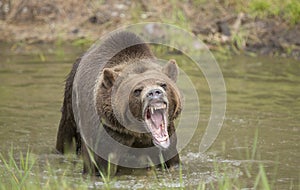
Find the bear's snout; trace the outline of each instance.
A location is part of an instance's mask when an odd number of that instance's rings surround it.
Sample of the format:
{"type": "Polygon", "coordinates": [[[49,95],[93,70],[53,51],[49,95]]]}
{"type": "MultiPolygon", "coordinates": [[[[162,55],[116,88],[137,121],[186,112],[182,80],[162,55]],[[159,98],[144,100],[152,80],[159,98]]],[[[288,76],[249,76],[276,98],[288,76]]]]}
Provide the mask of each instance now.
{"type": "Polygon", "coordinates": [[[162,90],[158,89],[153,89],[149,91],[146,93],[146,98],[148,98],[150,100],[154,99],[158,99],[162,98],[163,94],[162,90]]]}

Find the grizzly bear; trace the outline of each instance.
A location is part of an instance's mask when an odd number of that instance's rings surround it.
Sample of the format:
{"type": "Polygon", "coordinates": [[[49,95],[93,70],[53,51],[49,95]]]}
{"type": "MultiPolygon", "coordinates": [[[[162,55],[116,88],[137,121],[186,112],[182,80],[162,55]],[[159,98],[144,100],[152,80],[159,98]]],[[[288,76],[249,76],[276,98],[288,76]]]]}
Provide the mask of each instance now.
{"type": "Polygon", "coordinates": [[[162,164],[167,167],[173,167],[178,165],[180,161],[176,146],[177,142],[174,123],[182,108],[182,97],[175,83],[179,72],[176,62],[172,59],[163,66],[151,51],[147,43],[134,33],[122,31],[113,33],[104,39],[101,44],[95,45],[76,61],[66,81],[62,111],[57,137],[56,150],[62,154],[76,147],[76,153],[82,155],[84,164],[83,172],[95,175],[102,173],[115,174],[118,170],[118,165],[135,168],[140,166],[134,165],[140,157],[145,156],[155,165],[162,164]],[[135,160],[130,164],[127,158],[133,156],[135,160]]]}

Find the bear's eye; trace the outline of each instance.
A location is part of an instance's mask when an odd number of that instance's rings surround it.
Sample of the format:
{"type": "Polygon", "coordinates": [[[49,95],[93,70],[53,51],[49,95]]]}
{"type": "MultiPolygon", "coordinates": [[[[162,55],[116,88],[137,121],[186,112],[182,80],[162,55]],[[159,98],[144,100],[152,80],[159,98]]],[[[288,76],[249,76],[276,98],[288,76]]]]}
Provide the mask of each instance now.
{"type": "Polygon", "coordinates": [[[163,83],[159,85],[165,90],[167,89],[167,84],[163,83]]]}
{"type": "Polygon", "coordinates": [[[140,96],[140,95],[142,91],[142,90],[143,89],[139,88],[134,90],[134,94],[136,97],[140,96]]]}

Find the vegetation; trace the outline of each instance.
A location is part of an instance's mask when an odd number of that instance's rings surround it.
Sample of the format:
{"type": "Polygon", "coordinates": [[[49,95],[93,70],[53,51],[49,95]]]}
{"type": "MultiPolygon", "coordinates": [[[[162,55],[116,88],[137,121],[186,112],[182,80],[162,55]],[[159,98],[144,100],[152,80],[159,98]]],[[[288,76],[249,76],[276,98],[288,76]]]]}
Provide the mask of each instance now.
{"type": "Polygon", "coordinates": [[[248,4],[249,5],[244,7],[249,7],[247,11],[251,13],[252,15],[257,16],[261,18],[269,17],[272,16],[281,18],[285,20],[292,25],[297,24],[300,20],[300,2],[297,0],[289,0],[285,1],[275,0],[253,0],[248,3],[248,4]]]}
{"type": "MultiPolygon", "coordinates": [[[[12,152],[7,160],[1,155],[1,162],[4,162],[0,169],[2,175],[0,181],[0,188],[4,190],[9,189],[49,189],[87,189],[99,187],[106,189],[112,189],[118,180],[118,177],[110,178],[102,175],[102,178],[90,178],[86,176],[76,177],[76,183],[74,183],[70,176],[66,175],[67,170],[62,175],[57,175],[53,170],[51,165],[48,165],[46,170],[42,172],[39,169],[37,165],[36,159],[29,151],[24,155],[20,156],[19,161],[12,156],[12,152]]],[[[225,165],[215,161],[215,175],[219,177],[219,179],[210,183],[200,182],[198,186],[199,190],[210,188],[211,189],[231,189],[242,188],[244,184],[243,184],[237,179],[225,174],[224,171],[228,170],[225,165]]],[[[170,173],[166,170],[158,171],[153,171],[157,169],[153,169],[151,173],[152,177],[150,178],[156,180],[151,182],[152,184],[157,185],[157,188],[169,189],[170,182],[176,186],[176,190],[179,187],[183,189],[188,188],[193,188],[184,181],[185,175],[180,168],[177,173],[170,173]],[[171,176],[170,181],[167,182],[163,180],[164,176],[169,177],[171,176]],[[179,181],[174,181],[177,177],[178,175],[179,181]],[[162,172],[162,174],[158,173],[162,172]]],[[[254,187],[263,187],[263,189],[270,189],[270,185],[265,172],[263,165],[259,165],[259,172],[254,182],[253,181],[254,187]]]]}
{"type": "MultiPolygon", "coordinates": [[[[278,0],[245,0],[247,1],[239,0],[223,0],[225,1],[221,1],[221,3],[224,7],[228,8],[232,8],[237,12],[243,12],[262,19],[273,17],[276,19],[282,19],[286,21],[288,23],[292,25],[296,24],[300,22],[300,1],[296,0],[288,0],[284,1],[278,0]]],[[[200,1],[207,3],[207,1],[201,0],[200,1]]],[[[198,0],[194,1],[198,3],[198,0]]]]}
{"type": "Polygon", "coordinates": [[[0,40],[5,41],[12,41],[20,45],[25,44],[37,43],[44,42],[56,42],[56,44],[63,44],[67,41],[71,41],[74,46],[84,46],[89,45],[96,40],[102,35],[119,27],[141,22],[162,22],[176,25],[192,32],[204,41],[211,49],[219,54],[219,57],[225,57],[233,53],[241,53],[246,52],[255,55],[252,53],[262,53],[272,55],[277,55],[292,56],[298,58],[300,57],[300,48],[295,37],[300,35],[297,32],[300,22],[300,0],[288,0],[284,1],[278,0],[228,0],[214,1],[204,0],[180,1],[176,0],[166,1],[134,1],[126,3],[122,1],[113,0],[108,2],[96,0],[88,1],[81,0],[76,2],[76,6],[71,2],[67,1],[57,0],[49,3],[45,2],[35,2],[35,0],[22,1],[18,0],[14,1],[8,0],[9,4],[1,5],[6,7],[6,12],[0,11],[0,29],[2,33],[0,40]],[[220,21],[224,23],[228,26],[231,32],[230,36],[224,36],[218,25],[220,21]],[[51,29],[49,33],[49,26],[51,29]]]}
{"type": "MultiPolygon", "coordinates": [[[[122,180],[122,176],[119,176],[111,178],[109,176],[93,177],[85,176],[77,172],[77,176],[72,176],[75,170],[73,164],[69,164],[69,168],[63,168],[67,163],[60,163],[60,165],[51,165],[48,161],[45,168],[38,163],[40,161],[29,150],[24,154],[20,152],[19,156],[14,155],[13,149],[12,148],[7,157],[1,154],[0,158],[0,171],[1,175],[0,182],[0,189],[6,190],[7,189],[46,189],[86,189],[97,188],[110,189],[114,188],[118,181],[118,180],[122,180]],[[62,167],[64,171],[58,174],[56,167],[62,167]]],[[[153,168],[147,174],[152,188],[171,189],[193,189],[197,187],[198,190],[213,189],[223,190],[228,189],[240,189],[249,186],[249,185],[255,189],[273,189],[274,185],[274,179],[268,179],[265,169],[262,163],[256,164],[253,162],[246,163],[243,170],[241,166],[238,170],[234,171],[225,163],[221,162],[216,158],[213,162],[214,167],[212,173],[216,178],[210,182],[200,181],[196,187],[190,185],[187,181],[190,174],[181,168],[175,171],[169,171],[163,168],[160,170],[153,168]],[[243,173],[247,176],[248,182],[239,179],[240,173],[243,173]],[[173,186],[169,187],[171,183],[173,186]]],[[[251,152],[246,153],[247,160],[255,160],[257,157],[257,145],[258,133],[256,133],[253,143],[251,152]]],[[[67,154],[66,159],[75,159],[73,155],[69,158],[67,154]]],[[[79,163],[80,167],[82,163],[79,163]]]]}

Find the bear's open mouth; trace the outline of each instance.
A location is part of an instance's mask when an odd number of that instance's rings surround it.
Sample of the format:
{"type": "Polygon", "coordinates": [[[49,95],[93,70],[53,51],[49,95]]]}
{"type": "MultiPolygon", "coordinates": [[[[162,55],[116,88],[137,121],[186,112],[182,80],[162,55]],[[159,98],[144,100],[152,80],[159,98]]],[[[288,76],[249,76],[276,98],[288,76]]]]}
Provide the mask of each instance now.
{"type": "Polygon", "coordinates": [[[148,129],[151,133],[153,138],[153,143],[158,147],[164,149],[168,148],[170,143],[167,129],[168,125],[167,120],[167,104],[164,102],[153,102],[148,105],[145,110],[145,121],[148,129]]]}

